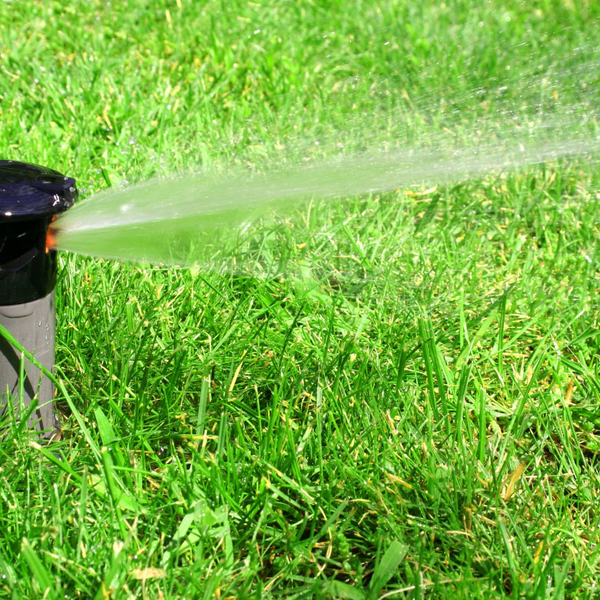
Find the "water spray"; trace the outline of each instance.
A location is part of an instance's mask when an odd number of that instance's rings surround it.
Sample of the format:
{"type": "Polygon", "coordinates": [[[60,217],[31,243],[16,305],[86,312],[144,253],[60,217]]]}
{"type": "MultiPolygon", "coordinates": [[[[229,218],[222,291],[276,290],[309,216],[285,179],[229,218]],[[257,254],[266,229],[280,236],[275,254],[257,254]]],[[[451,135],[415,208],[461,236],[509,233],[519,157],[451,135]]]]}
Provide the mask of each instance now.
{"type": "MultiPolygon", "coordinates": [[[[55,249],[92,256],[165,265],[199,267],[207,270],[229,268],[240,244],[283,216],[291,214],[303,202],[324,200],[387,192],[414,186],[447,184],[500,171],[508,171],[552,161],[582,157],[594,161],[600,147],[600,137],[592,134],[558,140],[558,130],[538,139],[519,138],[516,134],[492,143],[447,148],[442,145],[424,149],[409,147],[393,151],[344,155],[314,162],[308,165],[269,170],[262,174],[248,175],[231,171],[224,174],[190,174],[153,180],[130,186],[109,188],[84,200],[71,210],[57,218],[50,227],[55,249]]],[[[244,256],[236,258],[237,266],[243,266],[244,256]]]]}
{"type": "MultiPolygon", "coordinates": [[[[52,240],[48,240],[50,224],[57,214],[71,207],[77,196],[75,180],[45,167],[8,160],[0,160],[0,323],[48,372],[53,370],[55,350],[55,312],[54,291],[57,275],[56,251],[51,250],[52,240]]],[[[24,411],[31,413],[27,424],[44,438],[52,439],[58,424],[53,405],[54,388],[47,376],[6,339],[0,335],[0,412],[4,414],[12,409],[17,416],[24,411]]]]}

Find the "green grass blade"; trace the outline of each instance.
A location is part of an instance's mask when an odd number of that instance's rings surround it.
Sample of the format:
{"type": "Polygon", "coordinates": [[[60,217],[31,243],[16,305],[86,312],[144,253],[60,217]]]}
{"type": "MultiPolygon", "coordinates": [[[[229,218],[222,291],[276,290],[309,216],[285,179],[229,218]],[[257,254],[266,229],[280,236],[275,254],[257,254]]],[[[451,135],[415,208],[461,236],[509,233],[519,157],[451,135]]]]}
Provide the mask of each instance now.
{"type": "Polygon", "coordinates": [[[372,579],[369,588],[369,598],[375,599],[391,578],[394,576],[407,553],[408,547],[398,541],[393,541],[388,547],[378,563],[375,567],[372,579]]]}
{"type": "Polygon", "coordinates": [[[44,598],[56,598],[57,595],[53,585],[53,579],[41,560],[26,538],[23,538],[21,546],[21,553],[34,577],[44,598]]]}

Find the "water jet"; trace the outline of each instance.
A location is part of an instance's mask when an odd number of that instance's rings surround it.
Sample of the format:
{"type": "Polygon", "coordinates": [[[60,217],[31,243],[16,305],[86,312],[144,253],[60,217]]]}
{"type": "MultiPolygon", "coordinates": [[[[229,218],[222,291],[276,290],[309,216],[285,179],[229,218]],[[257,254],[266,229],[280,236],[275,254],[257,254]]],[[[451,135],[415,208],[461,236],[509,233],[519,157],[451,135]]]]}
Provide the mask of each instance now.
{"type": "MultiPolygon", "coordinates": [[[[50,224],[56,215],[70,208],[77,197],[75,180],[45,167],[9,160],[0,160],[0,324],[48,371],[53,370],[55,335],[54,290],[57,277],[57,260],[48,238],[50,224]]],[[[18,416],[24,408],[29,415],[28,426],[37,431],[41,438],[51,439],[55,434],[58,423],[53,404],[54,389],[52,383],[35,364],[28,360],[4,337],[0,336],[0,415],[12,410],[18,416]]]]}

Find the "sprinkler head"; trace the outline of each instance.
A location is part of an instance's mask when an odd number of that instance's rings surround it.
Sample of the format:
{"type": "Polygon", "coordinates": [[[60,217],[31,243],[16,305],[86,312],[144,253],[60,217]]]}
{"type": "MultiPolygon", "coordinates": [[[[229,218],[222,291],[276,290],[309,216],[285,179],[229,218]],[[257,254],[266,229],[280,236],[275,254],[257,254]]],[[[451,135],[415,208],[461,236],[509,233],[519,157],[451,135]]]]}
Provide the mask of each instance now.
{"type": "MultiPolygon", "coordinates": [[[[14,161],[0,160],[0,324],[48,371],[53,370],[55,321],[54,308],[54,290],[57,274],[56,252],[51,248],[52,244],[49,227],[56,215],[72,206],[77,197],[75,180],[45,167],[14,161]]],[[[28,424],[47,438],[53,437],[57,424],[52,401],[54,393],[52,383],[34,364],[23,358],[16,348],[0,334],[0,417],[11,409],[18,422],[24,410],[29,416],[28,424]],[[36,405],[27,409],[34,401],[36,405]]]]}
{"type": "Polygon", "coordinates": [[[55,215],[70,208],[77,197],[75,180],[45,167],[14,161],[0,160],[0,306],[18,304],[43,298],[53,290],[56,280],[56,253],[47,246],[48,228],[55,215]]]}

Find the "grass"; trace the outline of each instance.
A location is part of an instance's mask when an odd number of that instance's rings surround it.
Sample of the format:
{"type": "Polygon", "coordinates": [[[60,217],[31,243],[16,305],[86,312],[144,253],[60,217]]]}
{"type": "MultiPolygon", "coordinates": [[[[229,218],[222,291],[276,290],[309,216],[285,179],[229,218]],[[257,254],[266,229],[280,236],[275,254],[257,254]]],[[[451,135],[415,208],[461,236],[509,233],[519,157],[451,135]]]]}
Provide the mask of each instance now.
{"type": "MultiPolygon", "coordinates": [[[[599,570],[600,318],[598,254],[600,173],[594,156],[459,183],[301,206],[242,251],[258,257],[279,253],[311,269],[263,279],[248,274],[167,269],[62,255],[57,297],[57,403],[63,414],[63,441],[43,448],[5,419],[9,433],[0,442],[0,598],[497,598],[595,598],[599,570]]],[[[4,2],[0,14],[0,146],[3,156],[48,165],[76,177],[85,196],[112,184],[192,167],[219,169],[230,163],[254,167],[329,153],[341,130],[352,149],[397,134],[436,141],[448,124],[466,140],[480,123],[485,137],[506,126],[505,108],[537,98],[558,116],[564,108],[588,106],[589,128],[598,126],[594,71],[585,66],[597,56],[599,8],[592,2],[415,3],[403,2],[198,3],[189,1],[57,2],[4,2]],[[529,84],[548,71],[557,74],[549,88],[529,84]],[[473,92],[508,83],[506,95],[473,92]],[[460,111],[443,110],[450,100],[460,111]]]]}

